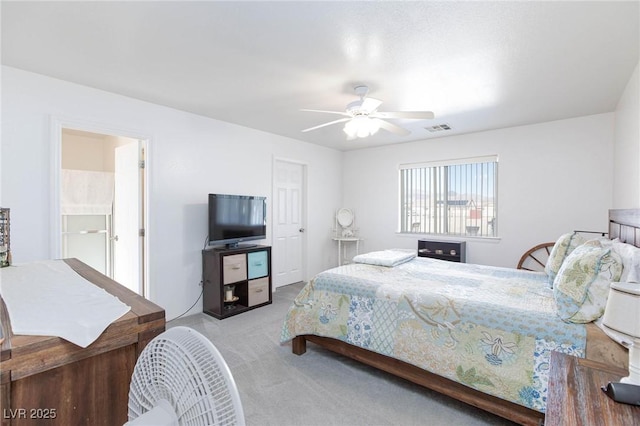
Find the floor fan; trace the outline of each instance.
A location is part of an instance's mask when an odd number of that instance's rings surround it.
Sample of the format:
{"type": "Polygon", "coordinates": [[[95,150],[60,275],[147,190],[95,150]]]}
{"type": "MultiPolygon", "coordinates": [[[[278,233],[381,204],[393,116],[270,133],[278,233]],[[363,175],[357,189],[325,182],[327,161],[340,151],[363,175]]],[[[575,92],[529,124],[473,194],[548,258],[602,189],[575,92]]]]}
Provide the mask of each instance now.
{"type": "Polygon", "coordinates": [[[235,382],[227,365],[220,353],[210,341],[199,333],[189,327],[174,327],[157,336],[145,347],[134,368],[129,393],[128,414],[129,420],[124,426],[168,426],[233,425],[244,426],[245,422],[241,403],[235,382]]]}

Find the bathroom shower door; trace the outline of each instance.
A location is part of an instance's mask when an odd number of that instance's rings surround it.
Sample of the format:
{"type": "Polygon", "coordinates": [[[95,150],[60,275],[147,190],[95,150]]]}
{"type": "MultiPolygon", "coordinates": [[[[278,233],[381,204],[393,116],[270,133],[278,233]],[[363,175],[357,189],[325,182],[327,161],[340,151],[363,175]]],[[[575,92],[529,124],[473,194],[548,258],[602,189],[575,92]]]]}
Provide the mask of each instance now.
{"type": "Polygon", "coordinates": [[[110,233],[111,215],[90,214],[71,214],[69,215],[62,215],[62,248],[63,258],[77,258],[105,275],[110,275],[111,264],[110,245],[108,237],[110,233]]]}
{"type": "Polygon", "coordinates": [[[106,171],[67,169],[61,169],[61,228],[62,258],[78,258],[103,274],[110,275],[111,267],[111,252],[109,240],[113,200],[113,173],[106,171]]]}

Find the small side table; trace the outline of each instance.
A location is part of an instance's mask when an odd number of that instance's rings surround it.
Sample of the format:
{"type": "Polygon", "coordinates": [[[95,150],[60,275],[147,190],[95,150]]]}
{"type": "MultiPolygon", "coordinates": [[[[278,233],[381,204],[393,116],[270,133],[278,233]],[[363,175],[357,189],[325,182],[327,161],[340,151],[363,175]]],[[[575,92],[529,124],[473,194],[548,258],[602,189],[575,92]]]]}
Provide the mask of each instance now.
{"type": "MultiPolygon", "coordinates": [[[[344,256],[343,249],[343,243],[355,243],[355,255],[359,254],[359,243],[362,239],[355,237],[335,237],[332,239],[338,242],[338,267],[346,263],[350,263],[347,261],[343,261],[344,256]]],[[[346,245],[344,249],[346,252],[346,245]]]]}
{"type": "Polygon", "coordinates": [[[615,382],[628,375],[626,370],[593,361],[575,357],[556,352],[552,352],[550,359],[549,383],[545,421],[545,426],[568,425],[635,425],[640,424],[640,407],[614,402],[600,388],[610,382],[615,382]]]}

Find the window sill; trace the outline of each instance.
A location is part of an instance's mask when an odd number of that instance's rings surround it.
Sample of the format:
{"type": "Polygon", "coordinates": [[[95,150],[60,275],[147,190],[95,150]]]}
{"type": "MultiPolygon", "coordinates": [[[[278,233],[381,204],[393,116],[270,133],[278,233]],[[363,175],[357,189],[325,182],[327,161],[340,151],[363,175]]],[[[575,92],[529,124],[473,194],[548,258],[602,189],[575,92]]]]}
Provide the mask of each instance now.
{"type": "Polygon", "coordinates": [[[462,235],[448,235],[440,234],[418,233],[410,233],[396,232],[397,236],[405,238],[430,239],[445,241],[472,241],[477,242],[498,243],[501,241],[501,237],[476,236],[462,235]]]}

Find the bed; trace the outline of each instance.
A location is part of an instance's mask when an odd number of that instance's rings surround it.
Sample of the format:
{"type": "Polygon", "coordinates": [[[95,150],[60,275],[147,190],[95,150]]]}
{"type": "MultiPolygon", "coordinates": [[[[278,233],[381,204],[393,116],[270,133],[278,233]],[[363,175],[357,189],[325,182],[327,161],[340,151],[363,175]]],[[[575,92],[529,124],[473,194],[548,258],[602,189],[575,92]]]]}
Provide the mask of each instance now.
{"type": "MultiPolygon", "coordinates": [[[[556,270],[559,280],[550,280],[551,273],[454,263],[424,258],[386,259],[378,253],[371,258],[323,272],[305,286],[292,304],[283,325],[281,339],[283,343],[291,341],[293,354],[302,355],[308,341],[521,424],[539,424],[544,421],[550,353],[556,351],[625,368],[627,360],[626,349],[609,338],[594,324],[580,317],[584,310],[564,322],[557,315],[565,308],[561,285],[551,286],[570,273],[556,270]]],[[[640,210],[611,210],[610,214],[609,239],[590,243],[593,247],[607,245],[608,241],[640,247],[640,210]]],[[[620,280],[622,267],[608,266],[601,271],[612,281],[620,280]]],[[[594,250],[591,246],[576,244],[576,252],[594,250]]]]}

